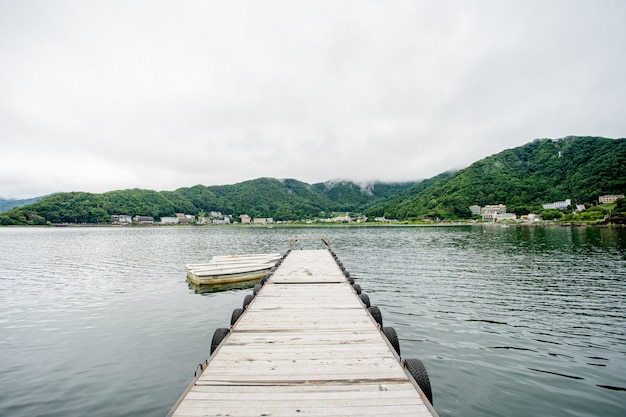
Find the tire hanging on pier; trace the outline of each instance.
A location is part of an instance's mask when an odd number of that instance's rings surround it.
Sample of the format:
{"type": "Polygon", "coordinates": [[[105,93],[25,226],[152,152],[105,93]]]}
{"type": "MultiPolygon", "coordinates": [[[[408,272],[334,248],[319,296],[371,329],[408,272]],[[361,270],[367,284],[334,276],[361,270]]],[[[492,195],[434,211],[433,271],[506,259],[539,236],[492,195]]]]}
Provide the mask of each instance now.
{"type": "Polygon", "coordinates": [[[229,332],[231,330],[227,328],[219,328],[215,330],[212,340],[210,353],[213,354],[213,353],[221,343],[229,332]]]}
{"type": "Polygon", "coordinates": [[[382,314],[378,306],[373,306],[368,308],[368,311],[370,314],[381,328],[383,327],[383,321],[382,314]]]}
{"type": "Polygon", "coordinates": [[[254,295],[253,294],[249,294],[244,297],[243,305],[243,309],[245,310],[253,299],[254,297],[254,295]]]}
{"type": "Polygon", "coordinates": [[[392,327],[382,327],[382,330],[385,336],[388,340],[396,352],[399,357],[400,355],[400,347],[398,337],[396,332],[394,328],[392,327]]]}
{"type": "Polygon", "coordinates": [[[368,308],[371,306],[369,297],[367,294],[363,293],[362,292],[359,296],[361,300],[366,307],[368,308]]]}
{"type": "Polygon", "coordinates": [[[433,399],[431,386],[428,374],[425,367],[421,361],[417,359],[405,359],[404,362],[406,368],[424,393],[428,400],[433,406],[433,399]]]}
{"type": "Polygon", "coordinates": [[[237,308],[233,310],[231,317],[231,323],[230,321],[231,327],[232,327],[240,317],[243,313],[244,310],[241,308],[237,308]]]}

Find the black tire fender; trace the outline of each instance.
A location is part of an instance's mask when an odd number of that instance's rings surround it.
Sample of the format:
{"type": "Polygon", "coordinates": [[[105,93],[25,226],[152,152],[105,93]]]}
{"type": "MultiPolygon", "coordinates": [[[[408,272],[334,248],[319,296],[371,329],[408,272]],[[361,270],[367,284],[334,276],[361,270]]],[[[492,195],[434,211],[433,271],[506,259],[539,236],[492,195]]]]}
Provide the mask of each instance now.
{"type": "Polygon", "coordinates": [[[359,296],[364,305],[369,308],[371,306],[369,297],[367,294],[363,293],[362,292],[359,296]]]}
{"type": "Polygon", "coordinates": [[[399,357],[400,355],[400,347],[398,337],[396,332],[394,328],[392,327],[382,327],[382,330],[385,336],[388,340],[396,352],[399,357]]]}
{"type": "Polygon", "coordinates": [[[213,335],[211,346],[211,354],[214,354],[213,353],[221,343],[227,335],[229,333],[230,329],[226,328],[220,328],[216,329],[213,335]]]}
{"type": "Polygon", "coordinates": [[[370,314],[381,328],[383,327],[383,321],[382,314],[378,306],[373,306],[368,308],[368,311],[370,314]]]}
{"type": "Polygon", "coordinates": [[[253,289],[253,295],[257,296],[256,295],[262,287],[262,285],[260,284],[256,284],[253,289]]]}
{"type": "Polygon", "coordinates": [[[406,368],[415,381],[419,386],[431,404],[433,404],[432,390],[428,374],[425,367],[421,361],[417,359],[405,359],[404,364],[406,368]]]}
{"type": "Polygon", "coordinates": [[[244,310],[247,309],[248,306],[252,300],[253,300],[254,296],[253,294],[249,294],[244,297],[243,304],[242,306],[244,310]]]}
{"type": "Polygon", "coordinates": [[[361,285],[355,284],[354,283],[353,287],[357,294],[360,295],[362,292],[362,290],[360,286],[361,285]]]}
{"type": "Polygon", "coordinates": [[[243,313],[244,310],[241,308],[237,308],[233,310],[231,317],[231,323],[230,321],[231,326],[233,326],[243,313]]]}

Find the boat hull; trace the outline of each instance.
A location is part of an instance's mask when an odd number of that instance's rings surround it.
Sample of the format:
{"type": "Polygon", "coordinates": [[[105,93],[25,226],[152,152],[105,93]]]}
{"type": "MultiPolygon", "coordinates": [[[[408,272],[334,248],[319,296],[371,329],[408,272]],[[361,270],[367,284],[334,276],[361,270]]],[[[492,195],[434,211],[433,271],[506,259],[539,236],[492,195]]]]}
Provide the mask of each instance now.
{"type": "Polygon", "coordinates": [[[197,285],[225,284],[243,282],[259,279],[264,277],[272,266],[261,270],[233,273],[219,273],[208,275],[197,274],[192,271],[188,271],[187,277],[190,282],[197,285]]]}

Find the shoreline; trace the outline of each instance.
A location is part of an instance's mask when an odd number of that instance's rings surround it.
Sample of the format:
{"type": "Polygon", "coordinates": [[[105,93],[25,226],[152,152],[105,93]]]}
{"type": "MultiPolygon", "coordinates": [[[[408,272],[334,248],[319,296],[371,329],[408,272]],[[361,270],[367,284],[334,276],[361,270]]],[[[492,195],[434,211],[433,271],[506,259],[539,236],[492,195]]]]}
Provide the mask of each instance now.
{"type": "Polygon", "coordinates": [[[43,225],[14,225],[0,226],[9,228],[24,227],[35,227],[44,228],[49,227],[92,228],[100,227],[107,228],[140,228],[163,227],[232,227],[255,228],[288,228],[292,227],[303,228],[337,228],[382,227],[386,228],[403,227],[458,227],[471,226],[494,227],[508,228],[509,227],[532,228],[571,227],[625,228],[626,224],[597,222],[565,222],[561,223],[552,221],[546,222],[520,223],[495,223],[491,222],[487,223],[467,221],[467,222],[458,221],[456,222],[420,223],[342,223],[338,224],[326,223],[283,223],[264,225],[242,224],[224,224],[218,225],[208,224],[204,225],[196,224],[132,224],[121,224],[87,223],[78,224],[68,223],[55,223],[43,225]]]}

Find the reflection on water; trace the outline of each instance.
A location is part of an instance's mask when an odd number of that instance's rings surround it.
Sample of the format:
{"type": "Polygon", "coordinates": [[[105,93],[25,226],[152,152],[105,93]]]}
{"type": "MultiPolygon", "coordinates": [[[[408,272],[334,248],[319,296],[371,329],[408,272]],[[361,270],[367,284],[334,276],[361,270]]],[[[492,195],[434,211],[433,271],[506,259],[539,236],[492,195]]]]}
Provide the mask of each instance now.
{"type": "Polygon", "coordinates": [[[225,288],[216,293],[186,283],[184,265],[227,254],[286,252],[289,237],[330,237],[333,250],[383,313],[385,324],[397,328],[404,357],[422,358],[430,374],[436,407],[440,415],[523,416],[534,415],[619,416],[626,415],[626,231],[590,228],[534,228],[468,227],[264,228],[175,227],[136,228],[0,228],[0,361],[0,416],[111,415],[163,416],[192,379],[196,365],[207,358],[213,329],[228,326],[232,309],[237,308],[255,282],[246,283],[244,288],[225,288]]]}
{"type": "Polygon", "coordinates": [[[191,291],[197,294],[205,294],[228,291],[235,290],[241,290],[250,289],[260,282],[260,278],[256,280],[248,281],[236,283],[216,284],[206,285],[199,285],[192,283],[188,281],[187,283],[191,291]]]}

